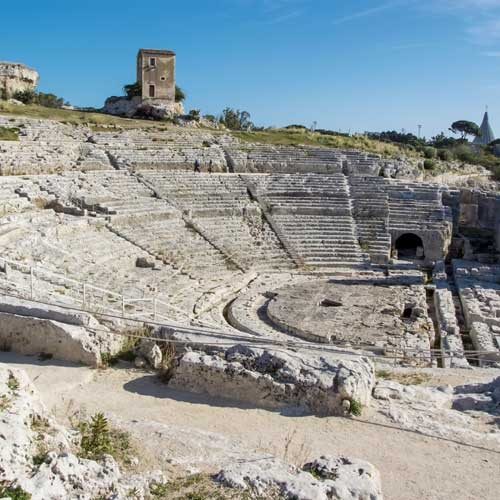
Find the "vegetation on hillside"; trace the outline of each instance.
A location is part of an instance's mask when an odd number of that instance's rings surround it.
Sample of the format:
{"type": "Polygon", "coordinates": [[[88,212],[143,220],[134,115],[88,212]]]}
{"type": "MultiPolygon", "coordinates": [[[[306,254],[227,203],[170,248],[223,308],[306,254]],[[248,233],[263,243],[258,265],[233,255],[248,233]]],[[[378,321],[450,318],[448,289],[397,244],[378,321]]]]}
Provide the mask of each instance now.
{"type": "Polygon", "coordinates": [[[286,128],[282,129],[270,129],[250,131],[237,131],[233,132],[234,136],[244,141],[257,143],[298,146],[302,145],[309,146],[318,146],[345,149],[357,149],[390,157],[400,156],[403,150],[399,145],[386,143],[361,136],[327,135],[317,131],[312,132],[304,128],[286,128]]]}
{"type": "Polygon", "coordinates": [[[36,104],[44,107],[53,108],[61,108],[66,105],[70,105],[63,98],[59,97],[54,94],[50,93],[37,92],[33,90],[25,90],[14,93],[13,98],[25,104],[36,104]]]}
{"type": "Polygon", "coordinates": [[[0,141],[18,141],[19,139],[19,129],[17,128],[13,128],[0,126],[0,141]]]}
{"type": "Polygon", "coordinates": [[[113,127],[133,129],[134,128],[156,128],[160,127],[165,128],[166,124],[152,121],[122,118],[93,111],[60,109],[56,108],[49,108],[33,104],[22,106],[9,103],[6,101],[0,101],[0,113],[4,115],[23,116],[34,118],[53,120],[68,124],[81,125],[87,125],[93,127],[113,127]]]}
{"type": "Polygon", "coordinates": [[[250,120],[251,116],[249,112],[237,110],[228,107],[223,110],[221,115],[219,118],[219,123],[225,126],[231,130],[250,130],[254,128],[254,124],[250,120]]]}

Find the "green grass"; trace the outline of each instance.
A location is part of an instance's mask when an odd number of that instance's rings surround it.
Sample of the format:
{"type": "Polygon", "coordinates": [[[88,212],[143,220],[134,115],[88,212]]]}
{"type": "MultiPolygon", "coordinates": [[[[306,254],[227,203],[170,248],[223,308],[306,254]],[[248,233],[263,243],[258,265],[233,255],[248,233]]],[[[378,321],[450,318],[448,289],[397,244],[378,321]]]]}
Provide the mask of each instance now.
{"type": "Polygon", "coordinates": [[[399,383],[403,385],[418,385],[426,383],[430,381],[432,377],[426,373],[404,373],[392,372],[388,370],[378,370],[376,373],[376,377],[379,379],[391,380],[399,383]]]}
{"type": "Polygon", "coordinates": [[[358,401],[353,399],[350,402],[349,414],[353,416],[361,416],[363,408],[363,405],[358,401]]]}
{"type": "Polygon", "coordinates": [[[12,128],[0,126],[0,141],[18,141],[19,139],[19,129],[17,128],[12,128]]]}
{"type": "Polygon", "coordinates": [[[12,500],[31,500],[31,495],[23,490],[19,487],[14,487],[13,484],[5,481],[0,481],[0,498],[9,498],[12,500]]]}
{"type": "Polygon", "coordinates": [[[404,151],[406,155],[412,155],[412,152],[405,151],[397,145],[377,141],[361,136],[356,136],[350,137],[325,135],[317,132],[312,132],[300,129],[275,129],[269,130],[252,132],[234,131],[230,133],[242,141],[274,145],[309,146],[315,146],[346,149],[357,149],[381,155],[387,157],[395,157],[401,155],[404,151]]]}
{"type": "Polygon", "coordinates": [[[100,113],[44,107],[37,105],[15,105],[4,101],[0,101],[0,114],[4,115],[19,116],[52,120],[68,124],[81,125],[89,125],[94,131],[108,130],[105,126],[113,126],[119,128],[154,128],[160,127],[164,129],[168,126],[165,123],[117,117],[100,113]]]}

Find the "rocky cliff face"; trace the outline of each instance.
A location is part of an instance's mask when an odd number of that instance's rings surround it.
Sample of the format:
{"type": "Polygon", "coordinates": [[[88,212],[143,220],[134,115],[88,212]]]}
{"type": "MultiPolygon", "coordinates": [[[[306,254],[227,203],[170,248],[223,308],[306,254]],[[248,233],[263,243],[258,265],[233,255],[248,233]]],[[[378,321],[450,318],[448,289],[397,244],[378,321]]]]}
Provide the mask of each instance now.
{"type": "Polygon", "coordinates": [[[7,98],[12,97],[17,91],[33,90],[37,87],[39,79],[39,75],[37,71],[19,63],[0,62],[0,97],[7,98]]]}

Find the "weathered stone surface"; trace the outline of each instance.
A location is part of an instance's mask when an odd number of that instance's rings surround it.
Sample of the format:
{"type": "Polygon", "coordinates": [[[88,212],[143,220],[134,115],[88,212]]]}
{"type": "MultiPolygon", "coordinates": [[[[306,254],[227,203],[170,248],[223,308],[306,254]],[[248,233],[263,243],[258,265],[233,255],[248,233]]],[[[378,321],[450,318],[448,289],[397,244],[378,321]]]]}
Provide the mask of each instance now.
{"type": "Polygon", "coordinates": [[[239,462],[222,470],[217,476],[217,480],[227,486],[247,490],[251,490],[262,496],[272,493],[278,493],[283,498],[301,500],[324,500],[328,499],[345,500],[382,500],[383,496],[381,488],[380,474],[374,466],[364,461],[351,459],[344,457],[323,457],[305,465],[303,471],[274,458],[239,462]]]}
{"type": "Polygon", "coordinates": [[[32,500],[55,500],[70,498],[89,500],[101,495],[108,498],[125,499],[134,487],[140,500],[149,494],[149,486],[154,481],[163,483],[164,479],[160,472],[149,474],[124,476],[111,456],[105,456],[102,462],[80,459],[71,452],[74,442],[78,441],[78,436],[57,425],[41,401],[37,391],[23,371],[0,367],[0,396],[2,403],[0,425],[0,482],[5,481],[21,488],[32,495],[32,500]],[[41,453],[44,455],[42,464],[35,463],[35,457],[39,458],[41,453]]]}
{"type": "Polygon", "coordinates": [[[49,354],[56,359],[96,366],[101,364],[101,354],[115,352],[119,349],[121,342],[117,336],[112,335],[107,328],[99,324],[95,318],[85,313],[75,313],[56,307],[48,307],[27,301],[17,299],[3,298],[0,304],[0,345],[5,350],[10,350],[23,354],[49,354]]]}
{"type": "Polygon", "coordinates": [[[169,385],[176,388],[218,397],[224,397],[266,408],[301,407],[319,415],[343,414],[343,400],[354,400],[366,406],[370,404],[371,392],[374,381],[374,372],[373,365],[368,359],[344,356],[310,354],[239,346],[235,346],[220,354],[206,354],[202,352],[189,352],[183,355],[175,369],[169,385]]]}
{"type": "Polygon", "coordinates": [[[39,76],[36,71],[20,63],[0,62],[0,97],[3,92],[5,97],[10,97],[19,91],[34,90],[38,84],[39,76]]]}
{"type": "Polygon", "coordinates": [[[133,117],[151,118],[160,120],[168,118],[172,118],[176,115],[183,114],[183,108],[182,103],[165,103],[143,102],[142,97],[134,97],[130,99],[124,96],[122,97],[111,97],[107,99],[103,108],[104,113],[132,118],[133,117]]]}

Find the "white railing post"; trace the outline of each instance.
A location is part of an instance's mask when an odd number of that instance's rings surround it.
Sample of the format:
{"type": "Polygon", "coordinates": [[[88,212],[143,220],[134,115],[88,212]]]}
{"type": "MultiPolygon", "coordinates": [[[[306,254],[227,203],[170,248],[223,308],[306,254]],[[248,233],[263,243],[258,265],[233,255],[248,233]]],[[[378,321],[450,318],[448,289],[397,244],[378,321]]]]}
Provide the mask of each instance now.
{"type": "Polygon", "coordinates": [[[122,296],[122,315],[124,318],[125,314],[125,299],[123,295],[122,296]]]}
{"type": "Polygon", "coordinates": [[[157,317],[157,300],[155,296],[153,299],[153,319],[156,323],[157,317]]]}
{"type": "Polygon", "coordinates": [[[34,298],[34,271],[32,266],[30,266],[30,295],[32,301],[34,298]]]}

